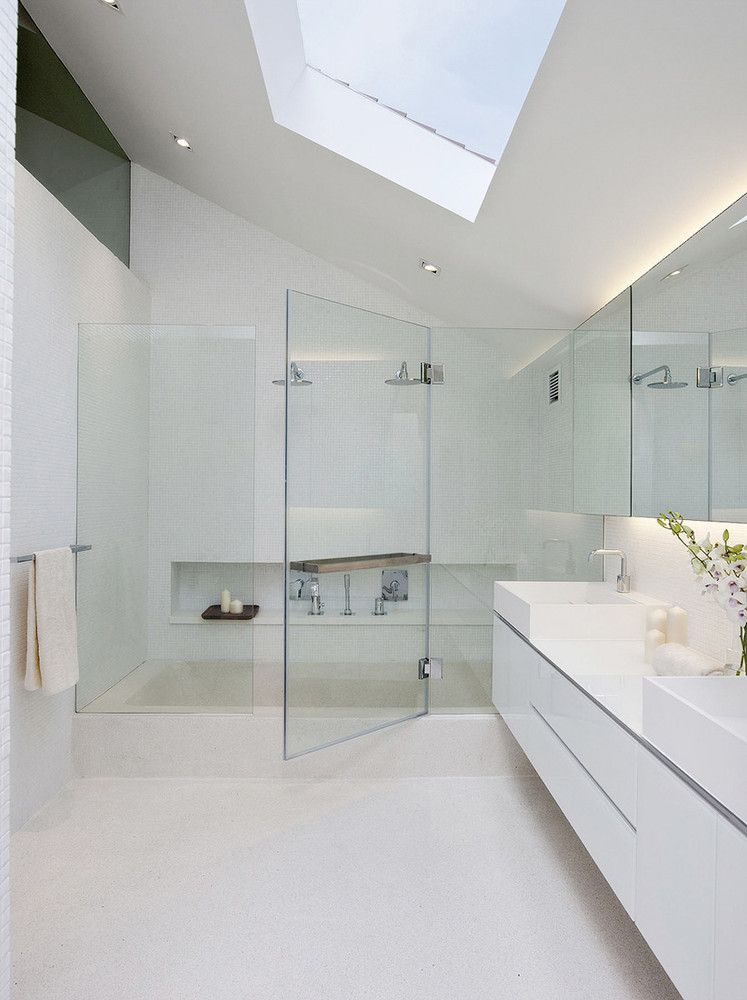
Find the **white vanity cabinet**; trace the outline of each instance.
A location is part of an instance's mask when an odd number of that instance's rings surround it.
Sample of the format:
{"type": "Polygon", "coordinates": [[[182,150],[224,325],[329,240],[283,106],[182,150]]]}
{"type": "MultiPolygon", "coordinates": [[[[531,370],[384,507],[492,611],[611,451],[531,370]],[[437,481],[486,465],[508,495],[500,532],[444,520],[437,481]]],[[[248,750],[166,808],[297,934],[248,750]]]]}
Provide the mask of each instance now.
{"type": "Polygon", "coordinates": [[[690,783],[544,657],[530,643],[496,616],[494,630],[493,700],[538,773],[685,1000],[741,1000],[747,996],[747,836],[736,820],[732,824],[695,783],[690,783]]]}
{"type": "Polygon", "coordinates": [[[631,824],[635,827],[636,815],[636,742],[621,726],[547,661],[540,657],[538,680],[532,691],[532,704],[589,774],[631,824]]]}
{"type": "Polygon", "coordinates": [[[639,747],[639,821],[637,833],[636,920],[640,930],[685,1000],[735,1000],[747,996],[747,950],[744,937],[747,926],[747,836],[718,813],[707,801],[644,748],[639,747]]]}
{"type": "MultiPolygon", "coordinates": [[[[635,831],[613,800],[596,780],[587,764],[591,763],[590,731],[601,731],[606,747],[609,736],[608,725],[616,725],[559,674],[527,643],[500,619],[496,618],[494,626],[493,700],[511,731],[627,911],[632,915],[634,898],[635,831]],[[578,701],[576,696],[588,702],[592,715],[578,701]],[[551,669],[558,679],[554,680],[547,674],[551,669]]],[[[613,754],[622,749],[613,742],[610,749],[613,754]]],[[[612,770],[618,772],[618,762],[612,762],[612,770]]]]}
{"type": "Polygon", "coordinates": [[[495,617],[493,633],[493,654],[492,697],[493,702],[516,739],[523,746],[533,722],[530,707],[530,690],[537,680],[539,658],[537,653],[503,621],[495,617]]]}
{"type": "Polygon", "coordinates": [[[644,937],[685,1000],[713,1000],[715,914],[714,909],[714,889],[716,878],[717,813],[695,792],[643,747],[638,748],[638,806],[636,896],[636,922],[644,937]]]}
{"type": "Polygon", "coordinates": [[[714,1000],[733,1000],[747,995],[747,866],[747,837],[721,816],[717,822],[715,917],[714,1000]]]}

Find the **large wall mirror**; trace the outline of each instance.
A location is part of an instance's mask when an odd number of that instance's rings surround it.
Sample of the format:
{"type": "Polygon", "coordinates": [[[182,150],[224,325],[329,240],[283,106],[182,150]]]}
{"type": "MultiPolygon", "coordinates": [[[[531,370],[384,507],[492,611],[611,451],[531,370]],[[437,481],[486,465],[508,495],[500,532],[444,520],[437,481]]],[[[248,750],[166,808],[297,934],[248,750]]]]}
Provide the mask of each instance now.
{"type": "Polygon", "coordinates": [[[691,519],[747,522],[747,195],[725,211],[637,281],[632,288],[632,515],[650,517],[671,508],[691,519]]]}
{"type": "Polygon", "coordinates": [[[575,330],[572,336],[573,360],[573,509],[576,513],[626,515],[631,514],[631,421],[630,417],[631,323],[630,289],[626,288],[623,292],[575,330]]]}

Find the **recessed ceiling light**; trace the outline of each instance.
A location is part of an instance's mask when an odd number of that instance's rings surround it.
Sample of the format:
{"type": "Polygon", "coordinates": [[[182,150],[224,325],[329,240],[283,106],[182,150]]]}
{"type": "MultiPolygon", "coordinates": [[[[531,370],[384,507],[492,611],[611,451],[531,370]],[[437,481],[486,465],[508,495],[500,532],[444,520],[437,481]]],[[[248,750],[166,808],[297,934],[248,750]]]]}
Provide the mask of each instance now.
{"type": "Polygon", "coordinates": [[[115,0],[101,0],[99,1],[112,10],[120,11],[119,3],[115,0]]]}
{"type": "Polygon", "coordinates": [[[174,141],[179,147],[184,149],[191,150],[191,145],[188,139],[182,136],[179,136],[173,133],[172,132],[172,137],[174,141]]]}
{"type": "Polygon", "coordinates": [[[672,277],[680,275],[687,265],[683,265],[678,268],[673,270],[662,277],[662,281],[672,277]]]}
{"type": "Polygon", "coordinates": [[[746,222],[747,222],[747,215],[746,215],[741,218],[731,225],[730,224],[729,229],[732,229],[746,222]]]}
{"type": "Polygon", "coordinates": [[[432,262],[421,259],[420,264],[421,269],[433,275],[438,275],[441,271],[441,267],[432,262]]]}

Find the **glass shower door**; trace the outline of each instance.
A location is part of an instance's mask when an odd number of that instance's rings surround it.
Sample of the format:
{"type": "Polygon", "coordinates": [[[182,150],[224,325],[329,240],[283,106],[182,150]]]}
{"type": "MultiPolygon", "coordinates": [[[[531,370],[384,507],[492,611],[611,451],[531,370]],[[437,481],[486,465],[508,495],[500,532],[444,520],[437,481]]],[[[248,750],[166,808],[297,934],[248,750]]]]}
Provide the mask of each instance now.
{"type": "Polygon", "coordinates": [[[288,292],[286,394],[285,713],[285,758],[289,758],[427,713],[429,680],[420,678],[419,661],[427,656],[430,594],[429,499],[430,387],[421,380],[421,364],[429,360],[429,330],[424,327],[296,292],[288,292]]]}

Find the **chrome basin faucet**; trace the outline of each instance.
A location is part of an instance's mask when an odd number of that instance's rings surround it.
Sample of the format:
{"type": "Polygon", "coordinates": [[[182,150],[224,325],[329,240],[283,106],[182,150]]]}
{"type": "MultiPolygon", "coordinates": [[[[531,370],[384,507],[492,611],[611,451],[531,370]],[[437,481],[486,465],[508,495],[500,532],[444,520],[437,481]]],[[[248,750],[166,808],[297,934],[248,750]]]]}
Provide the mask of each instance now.
{"type": "Polygon", "coordinates": [[[587,561],[591,562],[594,557],[598,556],[603,557],[609,555],[616,555],[620,557],[621,563],[620,572],[617,578],[617,584],[616,588],[618,593],[628,593],[630,590],[630,578],[627,572],[627,558],[624,552],[619,549],[610,549],[601,548],[590,551],[587,561]]]}

